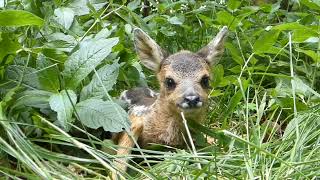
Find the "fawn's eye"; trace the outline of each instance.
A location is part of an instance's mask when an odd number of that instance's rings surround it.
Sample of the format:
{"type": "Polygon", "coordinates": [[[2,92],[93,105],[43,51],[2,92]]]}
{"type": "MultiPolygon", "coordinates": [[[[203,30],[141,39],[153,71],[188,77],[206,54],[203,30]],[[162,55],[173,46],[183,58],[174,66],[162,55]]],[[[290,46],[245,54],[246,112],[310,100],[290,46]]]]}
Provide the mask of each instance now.
{"type": "Polygon", "coordinates": [[[165,79],[165,83],[166,87],[170,90],[173,90],[176,86],[176,85],[175,81],[171,78],[167,78],[165,79]]]}
{"type": "Polygon", "coordinates": [[[210,88],[209,79],[209,77],[205,75],[206,76],[203,76],[200,82],[200,83],[203,88],[210,88]]]}

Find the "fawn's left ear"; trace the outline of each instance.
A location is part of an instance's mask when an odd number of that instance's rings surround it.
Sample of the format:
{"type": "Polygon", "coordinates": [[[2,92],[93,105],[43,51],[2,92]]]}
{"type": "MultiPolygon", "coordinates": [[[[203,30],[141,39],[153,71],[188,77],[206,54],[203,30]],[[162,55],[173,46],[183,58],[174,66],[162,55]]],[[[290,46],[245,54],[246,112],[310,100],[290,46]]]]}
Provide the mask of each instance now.
{"type": "Polygon", "coordinates": [[[161,48],[153,39],[140,29],[136,28],[135,30],[134,28],[134,44],[138,55],[142,63],[146,67],[154,71],[158,71],[159,70],[161,61],[167,56],[167,53],[163,50],[161,48]]]}
{"type": "Polygon", "coordinates": [[[208,63],[210,65],[214,65],[218,63],[219,57],[223,54],[224,50],[224,44],[225,38],[227,35],[228,29],[225,25],[211,42],[209,42],[209,44],[198,51],[197,54],[204,58],[208,63]]]}

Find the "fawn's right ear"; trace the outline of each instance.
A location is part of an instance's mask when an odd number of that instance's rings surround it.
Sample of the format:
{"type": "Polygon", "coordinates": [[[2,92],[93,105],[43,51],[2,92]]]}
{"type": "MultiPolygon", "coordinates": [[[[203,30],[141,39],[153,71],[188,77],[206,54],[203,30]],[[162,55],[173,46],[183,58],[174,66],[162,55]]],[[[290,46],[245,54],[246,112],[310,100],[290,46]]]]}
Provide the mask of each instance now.
{"type": "Polygon", "coordinates": [[[141,29],[138,28],[134,29],[134,42],[135,48],[140,59],[143,65],[148,68],[154,71],[158,71],[159,70],[161,61],[166,57],[166,54],[157,43],[144,32],[141,29]]]}

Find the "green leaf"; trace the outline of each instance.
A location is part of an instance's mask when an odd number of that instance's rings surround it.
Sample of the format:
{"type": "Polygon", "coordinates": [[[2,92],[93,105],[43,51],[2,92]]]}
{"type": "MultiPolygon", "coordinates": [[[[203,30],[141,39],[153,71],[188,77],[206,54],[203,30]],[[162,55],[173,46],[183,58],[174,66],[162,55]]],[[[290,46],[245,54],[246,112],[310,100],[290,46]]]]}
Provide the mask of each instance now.
{"type": "Polygon", "coordinates": [[[241,5],[241,1],[237,0],[228,0],[227,5],[227,7],[231,10],[235,10],[236,9],[241,5]]]}
{"type": "Polygon", "coordinates": [[[129,10],[130,9],[132,11],[133,11],[138,8],[141,2],[141,0],[136,0],[129,2],[127,6],[129,10]]]}
{"type": "Polygon", "coordinates": [[[3,32],[4,33],[0,33],[0,64],[3,60],[3,58],[9,54],[15,54],[17,50],[21,48],[21,47],[15,34],[3,32]]]}
{"type": "Polygon", "coordinates": [[[230,12],[224,11],[220,11],[219,13],[218,11],[216,18],[217,16],[216,20],[219,24],[228,26],[230,30],[235,30],[237,26],[238,26],[240,22],[239,19],[238,19],[229,13],[230,12]]]}
{"type": "Polygon", "coordinates": [[[301,4],[302,4],[310,8],[311,9],[317,10],[320,11],[320,4],[319,0],[300,0],[301,4]]]}
{"type": "Polygon", "coordinates": [[[70,129],[70,125],[68,123],[72,122],[73,121],[72,117],[73,111],[73,105],[76,104],[77,100],[77,97],[73,90],[63,90],[59,93],[54,94],[50,97],[49,102],[50,106],[53,111],[57,112],[57,122],[61,128],[62,127],[65,131],[68,131],[70,129]],[[69,98],[70,96],[70,100],[69,98]]]}
{"type": "Polygon", "coordinates": [[[117,38],[111,38],[107,39],[101,38],[98,39],[94,38],[90,39],[84,41],[80,43],[80,49],[75,52],[71,55],[65,63],[65,68],[63,74],[65,77],[67,87],[72,89],[76,88],[81,81],[104,59],[111,53],[112,47],[118,43],[119,39],[117,38]]]}
{"type": "Polygon", "coordinates": [[[242,99],[243,98],[243,94],[241,93],[245,93],[248,87],[249,81],[250,80],[242,80],[242,90],[240,87],[238,91],[234,93],[234,94],[230,100],[230,101],[227,108],[226,109],[224,113],[223,117],[225,117],[225,121],[227,119],[230,114],[234,112],[235,108],[237,107],[239,103],[242,99]]]}
{"type": "Polygon", "coordinates": [[[15,82],[16,83],[20,82],[20,81],[22,77],[22,83],[28,87],[31,87],[36,89],[40,89],[40,85],[37,73],[36,74],[37,70],[35,69],[30,67],[26,67],[19,65],[11,65],[7,67],[6,72],[6,78],[15,82]]]}
{"type": "Polygon", "coordinates": [[[37,68],[39,71],[38,75],[41,88],[44,90],[50,91],[53,92],[57,92],[60,88],[59,74],[59,70],[57,66],[50,62],[43,54],[39,54],[36,62],[37,64],[37,68]]]}
{"type": "Polygon", "coordinates": [[[58,32],[50,34],[47,38],[48,41],[45,45],[45,47],[50,48],[54,48],[57,50],[68,52],[71,52],[73,48],[77,45],[77,41],[76,40],[73,36],[69,35],[66,35],[62,33],[58,32]]]}
{"type": "Polygon", "coordinates": [[[273,46],[278,38],[280,31],[275,30],[271,30],[273,31],[263,32],[253,46],[253,48],[254,52],[258,54],[262,53],[262,54],[269,51],[273,46]]]}
{"type": "Polygon", "coordinates": [[[282,31],[289,30],[305,30],[307,29],[312,30],[312,29],[306,26],[302,25],[297,22],[294,22],[290,23],[284,23],[273,27],[272,30],[278,30],[282,31]]]}
{"type": "Polygon", "coordinates": [[[90,13],[90,10],[88,6],[87,7],[87,3],[90,3],[93,8],[97,11],[102,8],[106,5],[108,1],[102,0],[89,0],[91,1],[85,0],[72,0],[68,3],[70,3],[67,7],[72,9],[74,11],[75,15],[79,15],[80,16],[85,15],[90,13]]]}
{"type": "Polygon", "coordinates": [[[184,21],[184,19],[185,18],[181,17],[173,16],[175,17],[170,17],[168,20],[169,23],[175,25],[182,25],[184,21]]]}
{"type": "Polygon", "coordinates": [[[14,104],[13,108],[22,106],[26,106],[38,108],[49,108],[49,99],[52,94],[53,93],[45,91],[39,90],[28,90],[30,91],[25,91],[18,95],[18,97],[14,104]]]}
{"type": "Polygon", "coordinates": [[[244,61],[242,57],[241,58],[241,54],[239,48],[236,48],[232,43],[226,42],[225,45],[226,48],[230,53],[232,57],[232,61],[233,60],[239,64],[239,65],[243,65],[244,63],[244,61]]]}
{"type": "Polygon", "coordinates": [[[54,10],[55,20],[66,29],[69,29],[71,26],[73,22],[74,18],[74,13],[72,9],[70,8],[59,8],[54,10]]]}
{"type": "Polygon", "coordinates": [[[130,130],[130,121],[129,121],[127,113],[117,104],[111,101],[104,101],[100,99],[88,99],[86,100],[81,102],[76,105],[76,109],[78,114],[79,114],[80,121],[85,125],[90,128],[96,129],[102,126],[105,131],[115,132],[119,132],[124,130],[122,129],[130,130]]]}
{"type": "Polygon", "coordinates": [[[2,10],[4,11],[0,11],[0,26],[24,26],[31,25],[42,26],[44,22],[41,18],[29,12],[20,10],[2,10]]]}
{"type": "Polygon", "coordinates": [[[87,99],[91,97],[101,98],[106,95],[107,92],[111,90],[113,86],[116,82],[119,72],[119,65],[116,61],[114,64],[110,65],[108,64],[101,68],[96,72],[98,73],[94,75],[90,83],[82,89],[80,99],[83,100],[87,99]]]}
{"type": "Polygon", "coordinates": [[[300,52],[312,58],[312,59],[315,63],[320,62],[320,57],[319,53],[314,52],[316,51],[309,50],[305,50],[298,48],[295,50],[298,52],[300,52]]]}
{"type": "Polygon", "coordinates": [[[318,37],[318,36],[317,32],[313,31],[312,31],[309,29],[298,29],[300,30],[295,30],[293,31],[292,40],[295,43],[303,43],[310,38],[317,37],[318,37]]]}

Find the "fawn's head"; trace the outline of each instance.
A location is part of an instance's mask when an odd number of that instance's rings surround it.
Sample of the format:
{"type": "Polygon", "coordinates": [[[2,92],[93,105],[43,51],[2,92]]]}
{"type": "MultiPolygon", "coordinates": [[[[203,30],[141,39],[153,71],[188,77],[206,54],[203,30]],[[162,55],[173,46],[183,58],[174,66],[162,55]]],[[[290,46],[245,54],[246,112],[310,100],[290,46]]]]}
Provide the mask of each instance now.
{"type": "Polygon", "coordinates": [[[140,29],[134,29],[134,42],[137,53],[142,63],[148,68],[154,71],[157,75],[158,80],[160,83],[160,99],[165,106],[170,106],[169,109],[178,113],[182,111],[187,115],[192,114],[196,116],[197,112],[201,112],[207,104],[208,96],[211,87],[209,83],[210,79],[210,68],[217,63],[220,56],[224,50],[224,40],[228,30],[224,26],[214,39],[206,46],[195,53],[188,51],[181,51],[172,55],[168,55],[165,51],[161,49],[159,45],[145,33],[140,29]]]}

